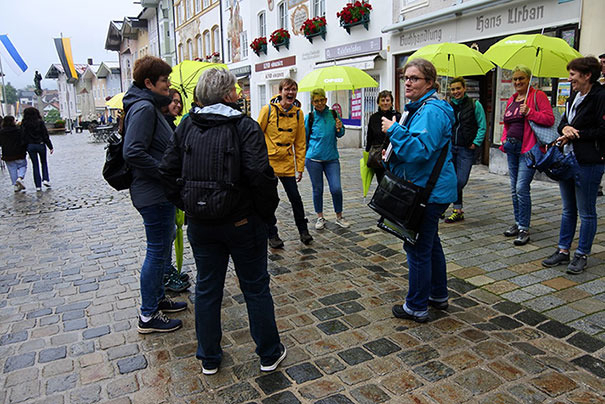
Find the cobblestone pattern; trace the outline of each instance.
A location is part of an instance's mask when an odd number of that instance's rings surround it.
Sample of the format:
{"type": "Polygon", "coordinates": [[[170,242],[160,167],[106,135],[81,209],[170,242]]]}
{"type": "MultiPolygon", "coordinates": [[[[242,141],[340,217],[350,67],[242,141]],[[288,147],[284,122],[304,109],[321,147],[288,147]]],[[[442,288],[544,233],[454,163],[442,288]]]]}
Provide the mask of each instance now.
{"type": "MultiPolygon", "coordinates": [[[[588,271],[580,276],[567,276],[561,268],[543,269],[539,263],[556,245],[560,202],[555,184],[533,182],[532,242],[517,248],[500,234],[512,218],[506,177],[491,175],[479,166],[474,169],[466,193],[466,221],[441,227],[450,276],[451,306],[446,312],[430,311],[432,321],[422,325],[393,318],[389,310],[394,302],[402,302],[407,288],[405,258],[399,242],[374,228],[374,216],[359,195],[358,151],[342,150],[345,217],[354,225],[347,230],[336,227],[330,214],[324,232],[311,231],[315,241],[308,247],[299,243],[287,201],[279,207],[280,234],[286,241],[285,250],[271,251],[269,261],[278,325],[289,353],[282,365],[274,373],[262,374],[247,327],[246,306],[231,270],[228,275],[223,306],[224,360],[217,376],[202,377],[196,355],[193,307],[177,316],[184,320],[184,328],[172,334],[140,336],[135,330],[139,296],[138,273],[144,252],[143,226],[126,193],[113,192],[99,177],[103,159],[103,145],[87,143],[84,135],[53,136],[57,152],[49,158],[53,189],[36,194],[28,171],[26,192],[13,196],[6,171],[0,174],[0,229],[4,237],[0,249],[0,402],[11,403],[289,403],[539,403],[603,403],[603,380],[605,376],[604,321],[605,287],[603,218],[599,218],[599,231],[588,271]]],[[[312,208],[309,179],[301,182],[305,207],[312,208]]],[[[191,256],[186,245],[185,269],[194,270],[191,256]]],[[[193,288],[179,297],[191,300],[193,288]]],[[[604,202],[600,197],[598,210],[602,215],[604,202]]],[[[325,211],[332,209],[328,196],[325,211]]]]}

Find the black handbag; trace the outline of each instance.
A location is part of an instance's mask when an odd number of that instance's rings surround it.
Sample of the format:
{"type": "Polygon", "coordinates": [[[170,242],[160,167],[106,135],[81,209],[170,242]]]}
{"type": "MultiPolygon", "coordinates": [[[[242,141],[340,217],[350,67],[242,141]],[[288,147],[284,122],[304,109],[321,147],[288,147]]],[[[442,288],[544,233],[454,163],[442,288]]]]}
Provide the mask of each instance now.
{"type": "Polygon", "coordinates": [[[437,161],[424,188],[398,177],[388,170],[376,189],[368,206],[381,216],[377,224],[378,227],[399,238],[412,244],[417,241],[426,204],[438,179],[446,159],[449,146],[449,141],[443,148],[437,161]]]}
{"type": "Polygon", "coordinates": [[[368,153],[367,167],[380,170],[384,168],[382,164],[382,155],[383,145],[372,145],[368,153]]]}

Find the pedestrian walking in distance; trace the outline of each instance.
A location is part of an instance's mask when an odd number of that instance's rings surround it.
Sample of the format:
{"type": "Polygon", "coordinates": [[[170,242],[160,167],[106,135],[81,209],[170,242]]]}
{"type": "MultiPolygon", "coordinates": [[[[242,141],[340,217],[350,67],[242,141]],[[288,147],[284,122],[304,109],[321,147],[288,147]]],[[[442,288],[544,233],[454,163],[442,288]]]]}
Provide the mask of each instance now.
{"type": "Polygon", "coordinates": [[[27,167],[26,154],[26,147],[22,142],[21,131],[16,125],[15,120],[13,116],[7,115],[2,120],[2,128],[0,131],[0,145],[2,149],[2,160],[6,163],[15,193],[24,190],[25,186],[24,179],[27,167]]]}
{"type": "MultiPolygon", "coordinates": [[[[300,108],[300,103],[296,98],[298,90],[298,84],[290,78],[282,80],[279,84],[280,93],[271,99],[269,104],[262,107],[258,118],[258,122],[264,134],[269,156],[269,161],[276,175],[283,186],[292,207],[295,221],[301,240],[304,244],[310,244],[313,239],[308,230],[308,221],[305,215],[303,204],[297,185],[303,177],[306,147],[304,116],[300,108]]],[[[269,227],[269,247],[274,248],[283,248],[284,244],[278,233],[277,225],[272,223],[269,227]]]]}
{"type": "Polygon", "coordinates": [[[454,110],[455,121],[452,131],[452,157],[457,179],[457,188],[458,196],[453,205],[453,211],[451,215],[445,219],[445,223],[452,223],[464,220],[463,203],[463,189],[467,184],[475,157],[476,150],[482,145],[486,130],[486,119],[483,107],[479,101],[471,99],[466,93],[466,84],[464,78],[458,77],[453,79],[450,85],[450,89],[452,97],[450,104],[454,110]]]}
{"type": "Polygon", "coordinates": [[[270,277],[267,270],[267,223],[275,223],[275,210],[278,204],[277,181],[270,166],[263,134],[258,124],[239,110],[235,76],[226,69],[208,69],[201,76],[195,89],[196,97],[204,107],[194,107],[178,127],[160,165],[168,198],[187,214],[188,224],[187,233],[197,268],[197,278],[195,300],[195,322],[198,345],[196,356],[202,363],[202,374],[209,375],[217,373],[222,360],[221,304],[229,257],[233,260],[235,271],[246,303],[251,336],[255,343],[261,371],[274,371],[286,356],[286,348],[280,341],[275,319],[273,300],[269,289],[270,277]]]}
{"type": "Polygon", "coordinates": [[[37,191],[41,191],[42,184],[49,189],[51,186],[47,162],[46,148],[48,147],[50,154],[53,154],[54,149],[45,125],[38,110],[33,107],[27,107],[23,113],[23,119],[21,124],[22,132],[22,142],[27,145],[27,149],[32,165],[32,170],[35,186],[37,191]],[[41,168],[42,174],[40,172],[41,168]]]}
{"type": "Polygon", "coordinates": [[[123,97],[125,111],[124,126],[124,158],[131,168],[133,177],[130,192],[132,203],[142,217],[145,228],[147,248],[140,275],[141,305],[137,329],[139,333],[168,332],[176,330],[182,326],[182,320],[166,318],[165,313],[173,313],[186,310],[187,306],[186,302],[176,302],[166,296],[163,279],[167,266],[171,265],[171,248],[175,232],[175,206],[166,198],[160,178],[159,164],[173,133],[172,129],[162,115],[161,108],[171,102],[169,95],[169,75],[172,69],[169,65],[157,57],[146,56],[135,61],[133,73],[134,82],[123,97]]]}
{"type": "Polygon", "coordinates": [[[313,90],[311,94],[313,109],[305,119],[307,146],[305,163],[312,183],[313,202],[317,218],[315,229],[320,230],[324,229],[326,221],[323,212],[323,175],[327,178],[336,217],[335,223],[340,227],[347,228],[351,225],[343,217],[343,197],[341,183],[339,155],[337,148],[337,139],[345,135],[345,129],[342,122],[335,111],[326,106],[327,99],[324,89],[318,88],[313,90]]]}
{"type": "MultiPolygon", "coordinates": [[[[454,122],[453,109],[446,101],[439,99],[436,89],[437,72],[434,66],[428,60],[418,58],[408,62],[404,67],[405,96],[410,102],[405,105],[406,117],[402,124],[382,117],[382,128],[389,138],[392,151],[387,168],[398,177],[405,178],[420,187],[425,187],[444,147],[449,148],[452,126],[454,122]]],[[[448,306],[448,295],[446,273],[446,262],[438,231],[439,220],[449,204],[456,199],[456,177],[449,150],[445,162],[426,205],[416,243],[404,242],[404,249],[407,255],[409,274],[409,288],[404,304],[393,305],[392,312],[395,317],[422,323],[429,320],[428,305],[445,310],[448,306]]]]}

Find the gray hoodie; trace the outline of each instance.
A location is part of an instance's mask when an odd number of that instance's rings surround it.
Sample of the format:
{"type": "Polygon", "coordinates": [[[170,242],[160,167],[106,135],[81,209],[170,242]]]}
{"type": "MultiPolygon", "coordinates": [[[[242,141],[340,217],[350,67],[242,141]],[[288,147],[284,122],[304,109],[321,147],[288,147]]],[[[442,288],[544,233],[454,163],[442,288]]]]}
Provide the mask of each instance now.
{"type": "Polygon", "coordinates": [[[125,120],[125,129],[123,155],[125,160],[132,168],[133,180],[130,189],[131,200],[137,209],[161,203],[167,202],[160,180],[160,175],[158,169],[159,164],[168,145],[173,132],[160,111],[160,107],[169,103],[171,98],[156,94],[146,88],[142,89],[133,84],[122,99],[126,113],[125,120]]]}

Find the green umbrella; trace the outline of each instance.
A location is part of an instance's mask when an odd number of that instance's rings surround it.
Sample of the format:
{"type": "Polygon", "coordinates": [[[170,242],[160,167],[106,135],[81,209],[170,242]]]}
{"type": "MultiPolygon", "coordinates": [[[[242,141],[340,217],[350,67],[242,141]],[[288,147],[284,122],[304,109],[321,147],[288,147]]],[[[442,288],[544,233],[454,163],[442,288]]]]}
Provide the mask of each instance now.
{"type": "Polygon", "coordinates": [[[509,36],[497,42],[493,45],[485,52],[485,56],[500,67],[504,69],[512,70],[517,65],[521,64],[531,68],[533,76],[540,77],[555,77],[559,78],[569,76],[566,67],[569,62],[574,59],[583,56],[561,38],[552,37],[539,34],[525,35],[520,35],[509,36]]]}
{"type": "Polygon", "coordinates": [[[446,42],[443,43],[427,45],[419,49],[410,56],[408,61],[418,58],[426,59],[432,63],[437,70],[438,75],[451,77],[477,75],[483,75],[495,67],[495,65],[481,53],[463,44],[446,42]]]}
{"type": "Polygon", "coordinates": [[[126,93],[122,92],[115,95],[109,100],[105,103],[106,106],[111,109],[123,109],[123,98],[125,94],[126,93]]]}
{"type": "Polygon", "coordinates": [[[172,68],[172,72],[169,77],[171,83],[171,87],[178,90],[183,98],[183,102],[184,108],[188,108],[193,100],[193,93],[200,77],[204,70],[211,68],[220,68],[227,69],[226,64],[187,60],[184,61],[176,65],[172,68]]]}
{"type": "Polygon", "coordinates": [[[177,208],[176,213],[176,218],[175,223],[177,227],[176,230],[176,235],[174,243],[174,248],[175,252],[177,269],[180,276],[182,268],[184,250],[183,239],[183,228],[185,215],[183,211],[177,208]]]}
{"type": "Polygon", "coordinates": [[[307,74],[298,84],[298,91],[305,92],[309,92],[317,88],[321,88],[326,91],[347,90],[352,90],[370,87],[378,87],[378,83],[369,75],[362,70],[349,66],[328,66],[330,67],[321,68],[314,70],[307,74]]]}
{"type": "Polygon", "coordinates": [[[359,162],[360,164],[360,172],[362,183],[363,191],[363,195],[364,199],[367,195],[374,175],[374,169],[367,167],[367,162],[369,153],[364,150],[363,155],[359,162]]]}

